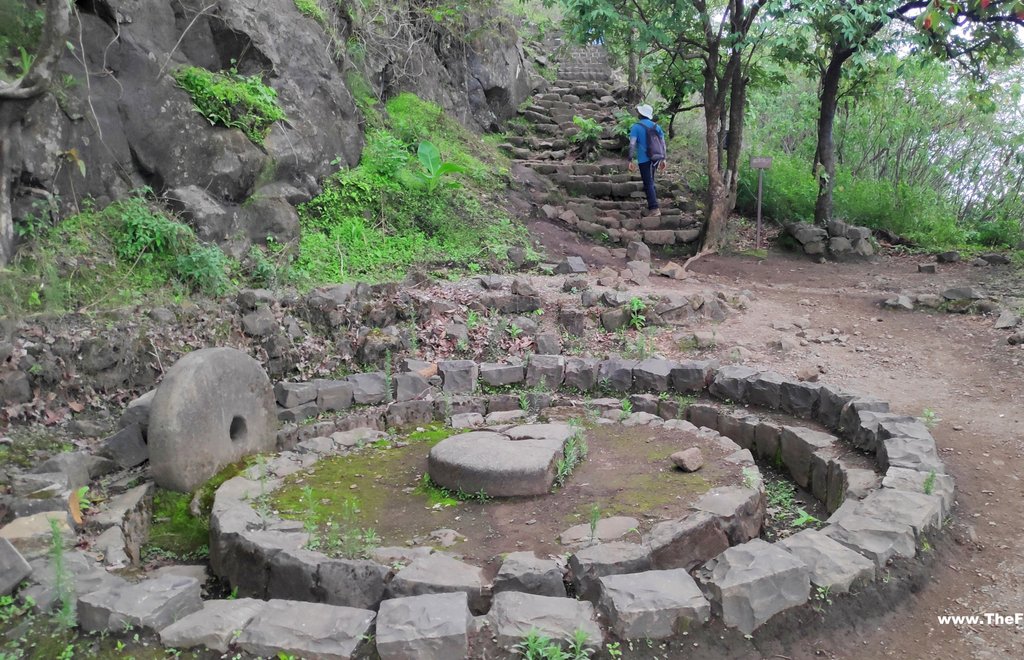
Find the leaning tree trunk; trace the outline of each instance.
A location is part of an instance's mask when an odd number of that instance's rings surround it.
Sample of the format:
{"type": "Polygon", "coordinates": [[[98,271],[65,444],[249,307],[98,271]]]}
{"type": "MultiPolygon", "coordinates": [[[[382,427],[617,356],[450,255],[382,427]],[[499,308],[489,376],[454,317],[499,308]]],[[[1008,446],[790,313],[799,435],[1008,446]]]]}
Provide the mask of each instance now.
{"type": "Polygon", "coordinates": [[[832,58],[823,74],[821,90],[814,171],[818,181],[818,194],[815,205],[815,224],[826,225],[831,220],[833,208],[833,194],[835,183],[835,159],[834,126],[843,64],[854,52],[849,49],[834,52],[832,58]]]}
{"type": "Polygon", "coordinates": [[[707,153],[706,169],[708,177],[708,187],[706,193],[705,222],[701,232],[700,253],[706,253],[716,251],[723,247],[725,241],[727,221],[731,210],[728,205],[728,191],[721,166],[720,132],[722,127],[722,117],[725,100],[716,75],[718,59],[713,53],[706,59],[704,77],[704,94],[705,137],[707,153]]]}
{"type": "Polygon", "coordinates": [[[628,100],[630,104],[638,103],[642,97],[639,75],[639,59],[636,47],[635,30],[631,29],[627,38],[627,57],[628,61],[627,68],[628,77],[627,92],[628,100]]]}
{"type": "Polygon", "coordinates": [[[46,4],[46,14],[39,47],[27,72],[20,78],[10,83],[0,83],[0,267],[6,266],[14,255],[14,233],[11,191],[12,162],[11,143],[22,117],[29,106],[27,101],[44,93],[48,90],[65,47],[66,37],[70,30],[70,21],[73,4],[65,0],[48,0],[46,4]]]}

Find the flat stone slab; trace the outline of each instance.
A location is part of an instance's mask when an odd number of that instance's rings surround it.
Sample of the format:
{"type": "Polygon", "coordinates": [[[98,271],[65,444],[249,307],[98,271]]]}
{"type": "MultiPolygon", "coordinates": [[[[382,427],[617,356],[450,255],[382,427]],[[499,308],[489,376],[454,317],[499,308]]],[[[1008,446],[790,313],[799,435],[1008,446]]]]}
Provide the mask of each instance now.
{"type": "Polygon", "coordinates": [[[566,597],[566,592],[562,567],[553,559],[538,558],[532,551],[511,552],[505,557],[494,580],[492,592],[515,591],[553,597],[566,597]]]}
{"type": "Polygon", "coordinates": [[[445,593],[390,599],[382,602],[378,613],[376,629],[376,649],[381,660],[445,660],[468,657],[468,634],[472,618],[465,593],[445,593]]]}
{"type": "Polygon", "coordinates": [[[874,491],[854,506],[853,510],[861,515],[876,517],[911,527],[918,538],[926,532],[941,526],[942,518],[942,500],[936,495],[928,495],[922,492],[906,491],[888,488],[884,488],[874,491]]]}
{"type": "Polygon", "coordinates": [[[271,600],[266,602],[257,614],[236,638],[235,643],[241,650],[263,657],[277,657],[280,653],[321,660],[351,660],[364,644],[376,617],[373,611],[347,607],[295,601],[271,600]]]}
{"type": "Polygon", "coordinates": [[[0,538],[0,596],[8,595],[27,577],[32,573],[32,568],[25,559],[6,538],[0,538]]]}
{"type": "Polygon", "coordinates": [[[685,569],[671,569],[602,577],[599,609],[607,616],[616,635],[621,639],[666,639],[684,630],[692,623],[705,623],[710,615],[710,605],[693,579],[685,569]]]}
{"type": "Polygon", "coordinates": [[[186,649],[202,646],[224,653],[228,651],[238,632],[244,629],[265,605],[265,601],[244,598],[232,600],[216,600],[204,602],[201,609],[180,619],[160,631],[160,641],[166,647],[186,649]]]}
{"type": "Polygon", "coordinates": [[[847,593],[852,585],[873,581],[875,577],[875,566],[873,562],[822,533],[814,530],[805,530],[779,541],[784,548],[796,556],[810,568],[810,580],[813,585],[829,589],[831,593],[847,593]]]}
{"type": "Polygon", "coordinates": [[[711,489],[697,500],[692,507],[696,510],[709,513],[720,518],[722,527],[733,544],[742,543],[759,536],[766,511],[765,495],[759,490],[737,486],[725,486],[711,489]]]}
{"type": "Polygon", "coordinates": [[[389,588],[393,597],[411,596],[442,593],[463,592],[467,594],[469,606],[474,613],[481,614],[487,610],[488,600],[486,589],[488,585],[481,568],[462,562],[442,553],[436,553],[417,559],[397,573],[390,583],[389,588]]]}
{"type": "Polygon", "coordinates": [[[559,535],[559,542],[565,545],[576,545],[593,541],[606,542],[618,540],[629,533],[638,529],[640,524],[637,519],[625,516],[615,516],[607,518],[603,518],[598,521],[593,532],[593,539],[591,528],[588,523],[573,526],[559,535]]]}
{"type": "Polygon", "coordinates": [[[200,585],[197,579],[177,576],[166,576],[133,584],[125,584],[95,591],[79,597],[77,609],[79,626],[86,632],[123,632],[126,627],[140,628],[154,632],[158,632],[178,620],[201,609],[200,585]]]}
{"type": "Polygon", "coordinates": [[[745,634],[750,634],[776,614],[786,609],[804,604],[808,600],[810,591],[810,570],[801,560],[777,545],[754,539],[746,543],[732,547],[707,563],[699,572],[699,578],[712,603],[713,611],[721,616],[726,626],[737,628],[745,634]]]}
{"type": "Polygon", "coordinates": [[[555,481],[557,460],[562,457],[564,439],[532,439],[512,440],[506,435],[486,431],[447,437],[433,447],[428,456],[428,473],[433,481],[446,488],[472,493],[484,492],[491,497],[504,497],[538,495],[549,493],[555,481]]]}
{"type": "Polygon", "coordinates": [[[499,647],[510,649],[522,641],[523,637],[534,631],[566,646],[578,630],[587,635],[587,648],[596,649],[602,645],[602,632],[597,622],[594,608],[591,603],[568,598],[548,597],[509,591],[496,594],[488,618],[499,647]]]}

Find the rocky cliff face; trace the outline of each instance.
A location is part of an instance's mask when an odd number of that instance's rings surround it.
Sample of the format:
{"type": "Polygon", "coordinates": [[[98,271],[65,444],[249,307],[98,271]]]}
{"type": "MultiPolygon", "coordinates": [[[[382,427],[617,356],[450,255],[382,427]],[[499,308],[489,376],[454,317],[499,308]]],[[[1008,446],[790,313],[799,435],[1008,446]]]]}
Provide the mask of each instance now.
{"type": "MultiPolygon", "coordinates": [[[[319,181],[339,165],[356,165],[364,142],[361,116],[345,83],[355,65],[342,51],[367,17],[364,4],[356,14],[332,3],[322,24],[299,11],[293,0],[95,0],[79,3],[81,31],[75,26],[55,90],[33,103],[14,142],[13,190],[16,221],[32,211],[33,203],[52,193],[66,214],[88,196],[101,205],[148,185],[193,224],[201,239],[217,241],[236,254],[270,235],[283,242],[297,237],[298,221],[293,205],[317,193],[319,181]],[[195,110],[190,96],[176,85],[171,73],[187,64],[218,71],[234,67],[243,75],[259,74],[276,92],[287,119],[274,125],[262,146],[254,144],[240,131],[212,125],[195,110]]],[[[358,64],[377,93],[387,96],[409,90],[437,103],[469,125],[487,127],[508,116],[531,91],[531,77],[514,29],[488,30],[488,37],[467,41],[438,26],[434,30],[412,4],[389,8],[389,12],[407,13],[409,29],[385,47],[363,53],[358,64]]],[[[494,14],[465,20],[473,26],[494,26],[494,14]]]]}

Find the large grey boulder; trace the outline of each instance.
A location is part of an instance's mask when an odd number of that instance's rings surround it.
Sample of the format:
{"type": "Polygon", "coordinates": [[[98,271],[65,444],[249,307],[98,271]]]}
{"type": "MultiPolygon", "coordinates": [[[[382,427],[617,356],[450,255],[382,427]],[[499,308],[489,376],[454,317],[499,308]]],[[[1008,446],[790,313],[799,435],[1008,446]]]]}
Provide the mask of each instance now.
{"type": "Polygon", "coordinates": [[[729,540],[723,528],[721,518],[708,512],[697,511],[677,520],[664,521],[656,524],[644,539],[645,544],[650,548],[653,566],[658,569],[669,569],[680,568],[691,570],[718,555],[729,547],[729,540]]]}
{"type": "Polygon", "coordinates": [[[808,529],[779,541],[782,546],[806,564],[810,570],[810,580],[813,585],[828,589],[830,593],[847,593],[853,585],[868,583],[875,579],[875,566],[873,562],[856,552],[818,531],[808,529]]]}
{"type": "Polygon", "coordinates": [[[607,617],[616,636],[621,639],[666,639],[686,630],[692,623],[703,624],[710,616],[710,605],[693,579],[685,569],[671,569],[602,577],[600,581],[600,598],[598,607],[607,617]]]}
{"type": "Polygon", "coordinates": [[[125,584],[87,593],[78,598],[77,609],[79,626],[86,632],[122,632],[128,627],[135,627],[154,632],[158,632],[172,623],[202,608],[199,581],[191,577],[167,576],[132,584],[125,584]]]}
{"type": "Polygon", "coordinates": [[[271,600],[266,602],[234,641],[241,650],[263,657],[276,657],[282,653],[305,658],[316,658],[324,660],[351,660],[362,649],[376,617],[374,611],[322,604],[279,600],[271,600]]]}
{"type": "Polygon", "coordinates": [[[586,648],[597,649],[602,645],[602,632],[597,622],[594,608],[591,603],[567,598],[541,596],[512,591],[505,591],[495,595],[493,604],[487,618],[498,645],[505,649],[510,650],[532,631],[547,637],[566,646],[580,630],[587,638],[586,648]]]}
{"type": "Polygon", "coordinates": [[[26,578],[33,572],[30,565],[6,538],[0,538],[0,596],[5,596],[9,594],[26,578]]]}
{"type": "Polygon", "coordinates": [[[496,593],[503,591],[516,591],[538,595],[556,597],[566,597],[566,592],[562,568],[555,560],[539,558],[531,551],[509,553],[504,559],[494,580],[492,591],[496,593]]]}
{"type": "Polygon", "coordinates": [[[152,476],[160,487],[190,493],[226,466],[250,454],[274,450],[276,441],[275,404],[271,383],[259,362],[238,350],[229,348],[203,349],[187,354],[169,369],[154,397],[150,417],[148,444],[152,476]]]}
{"type": "Polygon", "coordinates": [[[600,594],[600,578],[610,575],[646,571],[652,569],[651,552],[645,545],[618,541],[596,544],[580,550],[569,557],[569,566],[573,583],[580,598],[596,602],[600,594]]]}
{"type": "Polygon", "coordinates": [[[508,436],[490,432],[475,432],[448,437],[430,449],[428,457],[428,473],[433,481],[444,487],[469,493],[483,492],[492,497],[503,497],[545,494],[550,491],[556,477],[556,464],[563,451],[564,440],[552,439],[534,439],[510,440],[508,436]]]}
{"type": "Polygon", "coordinates": [[[178,620],[160,631],[160,641],[167,648],[186,649],[202,646],[225,654],[239,632],[243,630],[264,606],[266,601],[242,598],[230,600],[216,600],[204,602],[201,609],[178,620]]]}
{"type": "Polygon", "coordinates": [[[378,613],[376,629],[376,648],[381,660],[447,660],[468,657],[468,634],[472,618],[465,593],[455,593],[433,594],[390,599],[382,602],[378,613]]]}
{"type": "Polygon", "coordinates": [[[726,626],[737,628],[745,634],[750,634],[776,614],[786,609],[804,604],[808,599],[810,591],[810,570],[802,561],[776,544],[770,544],[758,538],[730,548],[701,568],[697,575],[712,604],[712,611],[721,616],[726,626]]]}
{"type": "Polygon", "coordinates": [[[482,569],[460,561],[442,553],[435,553],[415,560],[396,574],[389,585],[391,596],[396,597],[457,592],[463,592],[467,594],[470,609],[475,613],[481,614],[487,610],[489,599],[489,586],[482,569]]]}

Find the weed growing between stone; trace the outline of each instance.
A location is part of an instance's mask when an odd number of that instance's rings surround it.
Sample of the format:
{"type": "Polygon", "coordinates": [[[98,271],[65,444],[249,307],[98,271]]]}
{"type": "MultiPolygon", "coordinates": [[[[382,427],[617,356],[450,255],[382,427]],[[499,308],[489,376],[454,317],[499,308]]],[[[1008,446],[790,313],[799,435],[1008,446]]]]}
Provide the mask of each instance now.
{"type": "Polygon", "coordinates": [[[59,605],[55,620],[63,627],[72,629],[76,624],[76,601],[73,578],[65,562],[63,534],[58,519],[52,517],[49,521],[50,525],[50,536],[48,552],[52,568],[54,572],[54,587],[59,605]]]}
{"type": "Polygon", "coordinates": [[[513,647],[513,652],[524,660],[587,660],[591,655],[591,651],[585,648],[590,636],[585,631],[577,629],[570,640],[565,640],[567,647],[562,649],[562,641],[554,640],[542,634],[539,630],[531,629],[521,641],[513,647]]]}
{"type": "Polygon", "coordinates": [[[796,493],[796,488],[791,482],[781,477],[769,478],[764,481],[767,501],[767,515],[769,520],[774,526],[782,529],[783,536],[806,527],[816,528],[822,522],[798,504],[796,493]]]}
{"type": "Polygon", "coordinates": [[[556,472],[555,485],[562,486],[576,467],[588,455],[589,449],[585,437],[581,429],[577,427],[566,442],[563,451],[563,455],[556,463],[556,472]]]}

